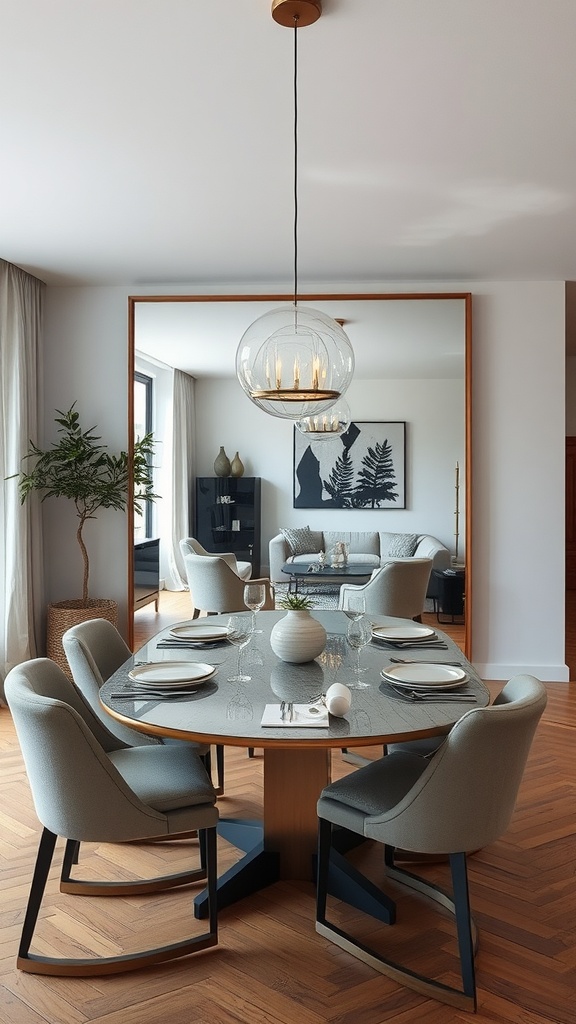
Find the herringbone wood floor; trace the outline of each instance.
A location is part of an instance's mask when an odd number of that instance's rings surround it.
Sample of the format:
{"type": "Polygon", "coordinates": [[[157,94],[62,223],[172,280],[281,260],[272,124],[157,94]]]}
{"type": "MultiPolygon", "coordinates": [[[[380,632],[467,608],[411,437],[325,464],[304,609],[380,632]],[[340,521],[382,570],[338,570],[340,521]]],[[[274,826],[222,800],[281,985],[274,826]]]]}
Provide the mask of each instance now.
{"type": "MultiPolygon", "coordinates": [[[[87,980],[38,978],[15,971],[15,955],[39,832],[8,710],[0,708],[0,759],[2,778],[0,857],[0,1024],[151,1024],[160,1020],[169,1024],[322,1024],[422,1024],[496,1024],[574,1024],[576,1013],[576,684],[549,684],[549,704],[534,742],[512,825],[504,838],[469,859],[472,904],[480,930],[478,961],[479,1014],[468,1014],[412,994],[316,936],[313,923],[313,886],[303,883],[279,883],[220,914],[220,946],[179,962],[122,976],[87,980]]],[[[37,947],[65,954],[78,944],[90,951],[107,952],[180,938],[191,928],[190,891],[125,898],[83,898],[59,894],[54,869],[38,933],[37,947]]],[[[399,895],[398,924],[392,929],[381,928],[383,941],[404,961],[455,981],[455,947],[449,923],[423,907],[418,898],[399,895]]],[[[122,847],[86,845],[80,864],[87,875],[150,873],[183,868],[196,849],[194,842],[122,847]]],[[[219,802],[222,815],[259,816],[261,806],[262,762],[258,756],[249,760],[243,751],[226,748],[226,792],[219,802]]],[[[363,867],[376,880],[381,879],[380,850],[376,845],[357,853],[363,867]]],[[[230,866],[238,854],[223,841],[219,845],[220,869],[230,866]]],[[[340,907],[341,918],[358,929],[370,927],[354,911],[340,907]]],[[[355,769],[334,754],[333,777],[355,769]]],[[[440,882],[445,876],[445,865],[429,865],[423,871],[440,882]]]]}

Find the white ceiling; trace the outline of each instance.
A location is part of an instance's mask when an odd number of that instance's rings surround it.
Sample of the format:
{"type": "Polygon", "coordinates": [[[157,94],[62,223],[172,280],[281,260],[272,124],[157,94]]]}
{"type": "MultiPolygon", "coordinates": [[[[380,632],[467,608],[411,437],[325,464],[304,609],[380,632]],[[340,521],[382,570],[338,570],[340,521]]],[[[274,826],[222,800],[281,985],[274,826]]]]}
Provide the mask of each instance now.
{"type": "MultiPolygon", "coordinates": [[[[0,35],[0,255],[52,284],[117,283],[132,285],[183,283],[198,291],[282,282],[289,291],[292,279],[292,33],[273,22],[267,0],[0,0],[2,31],[0,35]]],[[[576,279],[576,0],[324,0],[324,12],[317,24],[299,31],[299,281],[340,283],[501,279],[576,279]]]]}

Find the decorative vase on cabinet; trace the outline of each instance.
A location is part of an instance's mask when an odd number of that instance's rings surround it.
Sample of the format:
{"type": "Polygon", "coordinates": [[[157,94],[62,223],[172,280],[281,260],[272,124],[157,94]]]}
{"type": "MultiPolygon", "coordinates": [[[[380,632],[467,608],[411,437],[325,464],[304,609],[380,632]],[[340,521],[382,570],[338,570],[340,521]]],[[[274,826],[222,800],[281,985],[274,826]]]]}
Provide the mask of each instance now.
{"type": "Polygon", "coordinates": [[[239,456],[237,451],[231,463],[230,475],[235,478],[239,478],[243,476],[244,470],[244,466],[239,456]]]}
{"type": "Polygon", "coordinates": [[[221,446],[217,457],[214,463],[214,471],[216,476],[221,477],[228,477],[231,472],[231,464],[226,454],[223,446],[221,446]]]}

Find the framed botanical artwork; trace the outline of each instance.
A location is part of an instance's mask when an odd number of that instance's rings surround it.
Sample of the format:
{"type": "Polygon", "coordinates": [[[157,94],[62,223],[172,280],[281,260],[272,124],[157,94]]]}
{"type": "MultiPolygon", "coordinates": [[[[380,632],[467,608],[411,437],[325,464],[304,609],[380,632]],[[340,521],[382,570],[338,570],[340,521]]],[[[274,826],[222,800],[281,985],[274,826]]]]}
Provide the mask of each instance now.
{"type": "Polygon", "coordinates": [[[353,421],[343,434],[330,437],[311,438],[294,427],[294,508],[402,509],[406,507],[405,465],[406,459],[406,422],[359,422],[353,421]]]}

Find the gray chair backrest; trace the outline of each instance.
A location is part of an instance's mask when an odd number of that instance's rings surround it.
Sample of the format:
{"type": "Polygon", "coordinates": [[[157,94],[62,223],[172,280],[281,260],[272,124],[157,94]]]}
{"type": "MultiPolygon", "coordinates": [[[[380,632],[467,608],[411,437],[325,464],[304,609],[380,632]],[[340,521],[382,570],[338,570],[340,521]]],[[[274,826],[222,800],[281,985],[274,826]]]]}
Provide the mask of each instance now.
{"type": "MultiPolygon", "coordinates": [[[[412,619],[422,614],[425,606],[426,594],[432,568],[432,558],[408,558],[404,560],[390,560],[373,572],[371,580],[360,589],[364,592],[366,613],[379,614],[412,619]]],[[[347,586],[341,591],[341,607],[346,607],[347,586]]]]}
{"type": "MultiPolygon", "coordinates": [[[[508,682],[499,696],[498,702],[488,707],[471,709],[456,723],[419,778],[403,799],[388,812],[370,817],[365,823],[365,836],[384,841],[390,845],[421,853],[445,853],[466,852],[486,846],[504,833],[511,819],[535,730],[546,705],[546,689],[538,679],[529,675],[518,675],[508,682]]],[[[389,757],[404,757],[400,752],[389,757]]]]}
{"type": "Polygon", "coordinates": [[[74,683],[108,732],[113,733],[122,744],[133,745],[156,744],[158,741],[137,732],[112,719],[101,706],[99,699],[99,692],[102,685],[131,655],[131,651],[114,625],[105,619],[92,619],[72,627],[62,636],[62,643],[72,674],[74,683]]]}
{"type": "Polygon", "coordinates": [[[164,834],[166,817],[142,802],[128,786],[107,755],[111,740],[80,693],[57,665],[49,659],[37,659],[22,664],[11,670],[5,681],[6,696],[18,737],[38,818],[44,826],[57,835],[82,841],[118,842],[164,834]]]}
{"type": "MultiPolygon", "coordinates": [[[[180,540],[180,549],[183,557],[189,554],[201,556],[215,557],[214,553],[208,552],[195,538],[190,537],[180,540]]],[[[237,572],[237,559],[235,554],[231,552],[219,553],[217,557],[222,558],[229,566],[233,571],[237,572]]]]}
{"type": "MultiPolygon", "coordinates": [[[[203,611],[224,613],[229,612],[246,611],[243,594],[246,581],[238,576],[223,557],[212,555],[198,555],[190,553],[184,555],[184,559],[191,598],[195,608],[203,611]]],[[[264,608],[269,609],[275,608],[269,579],[250,579],[251,583],[263,582],[267,588],[267,597],[264,608]]]]}

